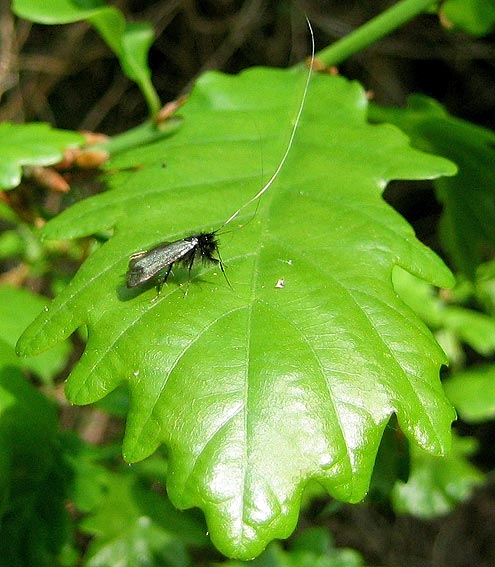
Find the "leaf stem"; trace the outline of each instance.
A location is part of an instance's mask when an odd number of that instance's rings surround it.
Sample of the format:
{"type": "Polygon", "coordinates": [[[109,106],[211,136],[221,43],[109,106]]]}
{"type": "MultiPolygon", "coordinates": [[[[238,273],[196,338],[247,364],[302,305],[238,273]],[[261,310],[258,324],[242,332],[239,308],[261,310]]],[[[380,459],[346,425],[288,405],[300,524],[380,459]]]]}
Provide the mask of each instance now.
{"type": "Polygon", "coordinates": [[[382,13],[365,24],[317,54],[317,59],[327,66],[337,65],[352,55],[362,50],[393,31],[405,23],[421,13],[431,6],[437,3],[437,0],[401,0],[389,9],[382,13]]]}
{"type": "Polygon", "coordinates": [[[112,155],[134,147],[142,146],[174,133],[182,123],[181,117],[172,117],[158,125],[153,121],[147,121],[138,126],[113,137],[106,141],[90,146],[91,150],[99,149],[108,151],[112,155]]]}
{"type": "Polygon", "coordinates": [[[135,81],[138,83],[142,93],[146,101],[149,111],[150,117],[155,118],[159,111],[162,106],[160,99],[150,79],[146,77],[146,80],[142,80],[135,81]]]}

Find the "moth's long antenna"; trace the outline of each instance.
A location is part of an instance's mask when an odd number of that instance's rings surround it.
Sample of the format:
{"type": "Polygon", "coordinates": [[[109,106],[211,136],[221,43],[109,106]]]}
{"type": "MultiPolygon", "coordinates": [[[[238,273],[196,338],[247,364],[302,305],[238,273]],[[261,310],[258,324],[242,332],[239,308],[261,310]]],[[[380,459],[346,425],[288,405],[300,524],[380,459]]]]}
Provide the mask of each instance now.
{"type": "Polygon", "coordinates": [[[313,71],[315,52],[315,42],[314,33],[310,22],[307,16],[305,18],[310,32],[311,42],[311,56],[308,75],[307,76],[303,93],[297,115],[291,133],[289,141],[283,156],[276,169],[265,185],[250,199],[228,218],[218,230],[219,230],[235,219],[242,210],[261,197],[272,185],[278,176],[285,163],[291,149],[301,118],[305,103],[312,71],[313,71]]]}

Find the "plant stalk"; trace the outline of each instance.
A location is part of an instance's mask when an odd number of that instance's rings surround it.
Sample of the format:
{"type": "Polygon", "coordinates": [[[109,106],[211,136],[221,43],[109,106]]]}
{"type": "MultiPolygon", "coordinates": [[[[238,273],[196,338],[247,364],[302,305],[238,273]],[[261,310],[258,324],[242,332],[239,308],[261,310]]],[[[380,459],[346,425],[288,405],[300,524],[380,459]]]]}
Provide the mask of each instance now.
{"type": "Polygon", "coordinates": [[[173,116],[159,125],[151,121],[147,121],[136,127],[115,136],[106,141],[88,147],[88,151],[100,150],[104,150],[108,152],[112,155],[136,147],[142,146],[153,142],[164,137],[171,135],[181,126],[182,118],[173,116]]]}
{"type": "Polygon", "coordinates": [[[437,0],[401,0],[389,9],[379,15],[335,43],[319,52],[316,57],[320,61],[327,66],[339,65],[344,60],[355,54],[389,34],[402,25],[425,11],[430,7],[437,3],[437,0]]]}

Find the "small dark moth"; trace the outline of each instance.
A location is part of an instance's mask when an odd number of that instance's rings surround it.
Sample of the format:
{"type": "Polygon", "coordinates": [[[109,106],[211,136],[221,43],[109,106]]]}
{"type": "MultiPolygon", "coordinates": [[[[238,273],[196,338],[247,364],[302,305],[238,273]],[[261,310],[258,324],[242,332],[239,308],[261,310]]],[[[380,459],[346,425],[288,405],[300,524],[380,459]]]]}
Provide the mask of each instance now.
{"type": "Polygon", "coordinates": [[[207,233],[203,232],[197,235],[193,235],[171,242],[165,242],[149,250],[135,253],[130,257],[127,275],[127,288],[133,288],[139,286],[152,279],[156,279],[158,294],[168,277],[174,264],[178,262],[187,268],[190,273],[195,262],[200,260],[205,264],[218,264],[228,284],[230,283],[226,275],[222,261],[219,255],[218,242],[215,232],[207,233]]]}

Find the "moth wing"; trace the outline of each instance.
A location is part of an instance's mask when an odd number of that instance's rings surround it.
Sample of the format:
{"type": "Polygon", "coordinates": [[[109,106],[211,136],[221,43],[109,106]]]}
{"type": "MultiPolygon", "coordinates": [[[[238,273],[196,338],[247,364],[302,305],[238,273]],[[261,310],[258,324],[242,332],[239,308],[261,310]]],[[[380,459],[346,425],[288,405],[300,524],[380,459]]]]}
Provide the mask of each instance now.
{"type": "Polygon", "coordinates": [[[129,269],[127,275],[127,287],[134,287],[149,280],[171,265],[175,262],[182,259],[194,251],[198,241],[194,239],[182,239],[169,243],[164,243],[144,253],[137,253],[131,256],[129,263],[129,269]]]}

